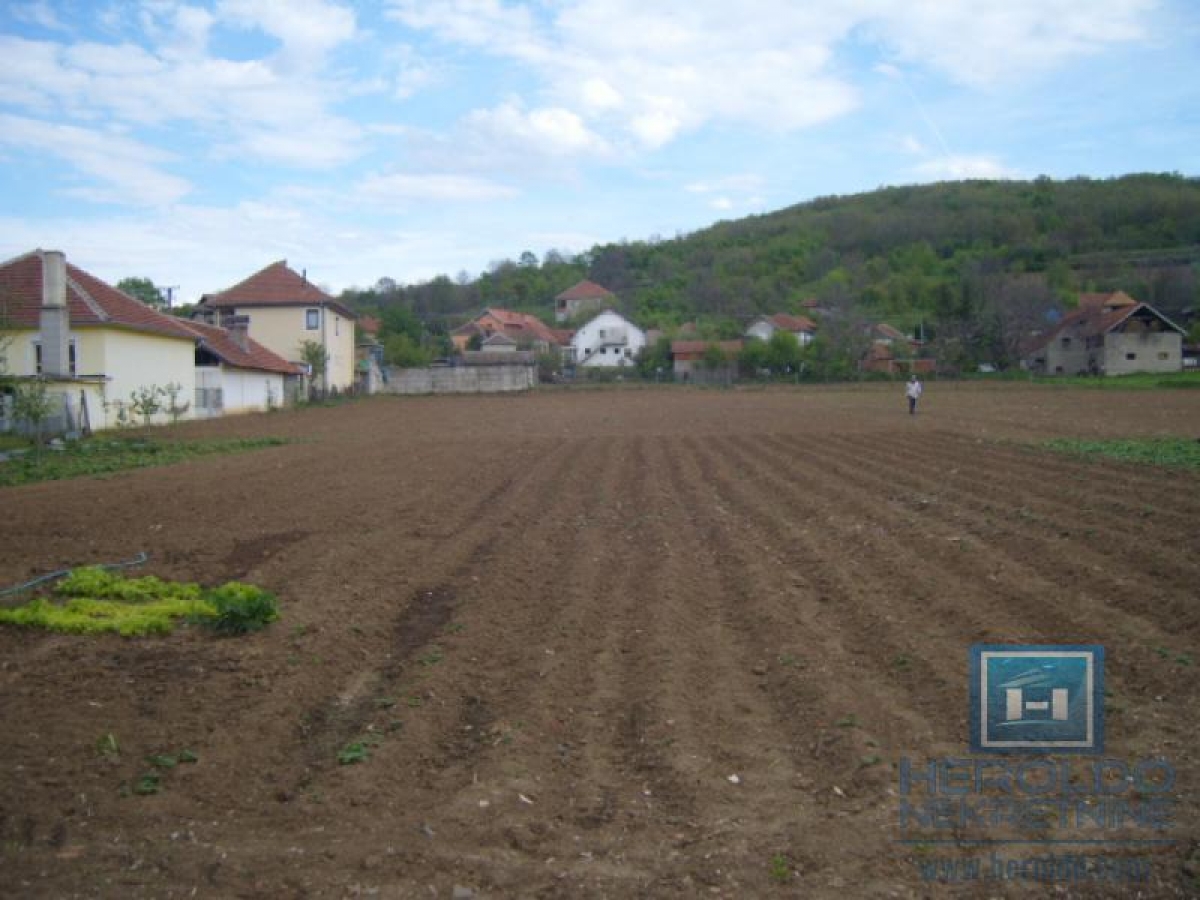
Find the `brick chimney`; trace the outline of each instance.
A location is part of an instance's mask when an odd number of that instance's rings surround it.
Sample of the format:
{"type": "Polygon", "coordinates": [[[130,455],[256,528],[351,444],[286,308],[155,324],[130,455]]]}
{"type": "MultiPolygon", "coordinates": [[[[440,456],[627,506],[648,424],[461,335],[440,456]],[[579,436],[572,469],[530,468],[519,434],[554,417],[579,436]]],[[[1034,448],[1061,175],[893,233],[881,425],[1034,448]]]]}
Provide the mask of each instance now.
{"type": "Polygon", "coordinates": [[[227,318],[223,324],[234,342],[243,352],[249,352],[248,330],[250,321],[249,316],[243,315],[235,315],[227,318]]]}
{"type": "Polygon", "coordinates": [[[60,251],[43,251],[42,256],[42,300],[39,323],[41,346],[41,371],[44,376],[65,378],[70,377],[69,351],[69,335],[70,327],[66,288],[67,284],[65,255],[60,251]]]}

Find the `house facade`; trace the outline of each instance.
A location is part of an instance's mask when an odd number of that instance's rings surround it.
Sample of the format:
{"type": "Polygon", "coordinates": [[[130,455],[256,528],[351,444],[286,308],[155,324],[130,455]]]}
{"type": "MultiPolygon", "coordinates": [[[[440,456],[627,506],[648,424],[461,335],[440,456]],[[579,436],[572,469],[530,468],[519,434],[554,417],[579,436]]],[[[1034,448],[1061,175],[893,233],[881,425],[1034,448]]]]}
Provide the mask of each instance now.
{"type": "Polygon", "coordinates": [[[646,346],[647,340],[645,332],[619,314],[611,310],[605,310],[582,326],[571,338],[568,361],[579,367],[592,368],[616,368],[634,365],[638,356],[646,346]]]}
{"type": "Polygon", "coordinates": [[[197,307],[195,317],[211,325],[222,325],[234,318],[245,318],[250,338],[288,362],[304,365],[302,347],[307,342],[313,342],[325,350],[326,370],[314,379],[314,386],[325,392],[350,390],[355,384],[355,312],[307,280],[306,273],[297,273],[288,267],[285,260],[270,265],[236,285],[223,291],[203,296],[197,307]]]}
{"type": "Polygon", "coordinates": [[[1087,374],[1112,376],[1139,372],[1178,373],[1183,367],[1184,330],[1148,304],[1140,303],[1122,291],[1109,294],[1082,294],[1077,309],[1063,318],[1055,329],[1036,341],[1023,360],[1025,367],[1039,373],[1072,375],[1087,374]]]}
{"type": "MultiPolygon", "coordinates": [[[[102,429],[142,421],[128,409],[135,392],[174,385],[178,397],[190,407],[178,417],[190,418],[195,386],[195,338],[186,323],[148,307],[66,261],[62,252],[35,250],[0,265],[0,312],[10,339],[6,354],[8,373],[18,379],[38,377],[45,379],[56,406],[54,430],[102,429]]],[[[162,410],[152,421],[168,421],[171,414],[162,410]]]]}
{"type": "Polygon", "coordinates": [[[592,310],[601,310],[615,303],[617,297],[602,286],[587,280],[582,280],[555,297],[555,320],[559,323],[565,322],[582,313],[592,310]]]}

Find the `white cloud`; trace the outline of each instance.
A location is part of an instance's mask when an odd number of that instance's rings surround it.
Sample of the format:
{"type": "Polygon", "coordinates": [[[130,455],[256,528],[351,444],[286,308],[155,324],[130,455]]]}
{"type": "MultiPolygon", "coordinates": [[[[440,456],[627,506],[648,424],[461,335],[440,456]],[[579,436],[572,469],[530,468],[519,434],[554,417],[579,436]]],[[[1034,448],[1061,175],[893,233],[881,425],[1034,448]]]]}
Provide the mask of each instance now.
{"type": "Polygon", "coordinates": [[[230,23],[259,30],[277,39],[282,45],[281,55],[293,68],[316,68],[323,62],[326,55],[337,46],[352,39],[356,32],[356,20],[352,10],[341,5],[318,0],[219,0],[216,9],[219,18],[230,23]]]}
{"type": "Polygon", "coordinates": [[[1144,40],[1159,0],[992,0],[968,4],[923,0],[881,3],[864,24],[870,34],[904,62],[938,70],[962,84],[984,86],[1047,71],[1077,56],[1100,52],[1115,44],[1144,40]]]}
{"type": "Polygon", "coordinates": [[[607,149],[606,143],[588,129],[579,115],[561,107],[543,108],[526,111],[518,103],[509,101],[493,109],[477,110],[469,114],[464,121],[464,129],[479,142],[537,156],[556,156],[605,153],[607,149]]]}
{"type": "Polygon", "coordinates": [[[915,171],[921,180],[945,180],[978,179],[994,180],[1013,179],[1022,177],[1019,172],[1005,165],[993,157],[982,155],[951,155],[930,160],[917,166],[915,171]]]}
{"type": "MultiPolygon", "coordinates": [[[[7,61],[0,69],[0,101],[27,108],[44,117],[55,114],[83,122],[104,118],[127,127],[182,125],[201,130],[220,155],[233,155],[298,167],[325,168],[348,161],[362,152],[363,131],[357,124],[330,111],[347,89],[337,81],[323,79],[315,69],[323,52],[353,35],[353,19],[343,9],[315,3],[301,3],[271,27],[286,43],[280,59],[229,60],[206,55],[207,39],[215,20],[207,11],[185,6],[153,7],[163,15],[158,42],[154,50],[130,43],[81,42],[70,45],[0,36],[0,56],[7,61]],[[304,64],[281,61],[293,50],[304,64]]],[[[249,24],[256,13],[268,18],[266,8],[247,1],[237,3],[236,21],[249,24]]]]}
{"type": "MultiPolygon", "coordinates": [[[[838,54],[848,41],[872,43],[894,61],[933,68],[966,85],[989,85],[1050,69],[1080,54],[1097,53],[1114,44],[1142,39],[1156,0],[984,0],[966,5],[933,0],[845,0],[837,4],[780,0],[743,0],[735,15],[724,0],[568,0],[553,4],[505,2],[498,0],[394,0],[389,15],[412,29],[427,31],[447,43],[518,61],[542,77],[541,91],[556,105],[580,114],[589,129],[614,140],[620,134],[642,148],[660,148],[688,132],[715,122],[743,123],[765,130],[794,131],[840,117],[858,106],[858,93],[843,73],[838,54]]],[[[895,62],[883,61],[874,66],[882,74],[899,75],[895,62]]]]}
{"type": "Polygon", "coordinates": [[[95,201],[146,206],[159,206],[175,203],[192,189],[187,181],[163,171],[158,167],[168,159],[164,153],[124,136],[98,130],[48,122],[0,113],[0,144],[23,150],[52,155],[71,163],[78,171],[92,178],[92,184],[65,189],[73,196],[95,201]]]}

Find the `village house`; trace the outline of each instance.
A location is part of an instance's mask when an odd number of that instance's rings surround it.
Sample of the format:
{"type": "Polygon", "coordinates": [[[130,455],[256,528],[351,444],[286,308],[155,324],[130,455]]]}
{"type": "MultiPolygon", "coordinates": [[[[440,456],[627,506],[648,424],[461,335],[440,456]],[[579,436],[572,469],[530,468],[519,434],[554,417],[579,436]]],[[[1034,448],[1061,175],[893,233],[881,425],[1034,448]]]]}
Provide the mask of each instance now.
{"type": "Polygon", "coordinates": [[[353,389],[356,379],[355,312],[307,280],[306,273],[297,273],[288,267],[285,260],[270,265],[230,288],[216,293],[204,295],[197,306],[195,317],[214,325],[223,325],[234,317],[245,317],[249,336],[285,360],[304,365],[303,346],[310,341],[322,348],[326,358],[325,370],[314,383],[323,392],[340,392],[353,389]]]}
{"type": "Polygon", "coordinates": [[[552,328],[531,314],[517,312],[497,307],[488,307],[471,321],[453,330],[450,335],[455,349],[460,353],[468,348],[473,338],[477,338],[479,345],[493,334],[502,334],[514,341],[517,348],[543,354],[553,349],[561,352],[570,345],[571,332],[552,328]]]}
{"type": "Polygon", "coordinates": [[[133,392],[172,385],[189,406],[195,387],[195,335],[180,321],[148,307],[66,261],[63,252],[38,250],[24,254],[0,265],[0,311],[9,340],[6,356],[9,374],[19,379],[38,377],[45,379],[56,404],[51,430],[66,431],[112,427],[121,422],[133,392]]]}
{"type": "Polygon", "coordinates": [[[37,250],[0,265],[0,315],[10,339],[6,355],[9,374],[18,379],[43,378],[56,401],[50,431],[99,430],[143,421],[132,405],[134,393],[173,390],[173,400],[159,393],[160,411],[151,418],[156,422],[280,406],[299,370],[251,340],[245,334],[179,319],[151,308],[68,262],[62,252],[37,250]]]}
{"type": "Polygon", "coordinates": [[[568,361],[579,367],[592,368],[616,368],[634,365],[638,356],[646,345],[647,339],[644,331],[621,315],[611,310],[606,310],[593,318],[575,332],[570,341],[570,351],[568,361]]]}
{"type": "Polygon", "coordinates": [[[555,318],[557,323],[562,323],[590,310],[601,310],[615,303],[617,299],[611,292],[599,285],[587,280],[582,280],[555,297],[555,318]]]}
{"type": "Polygon", "coordinates": [[[765,341],[769,341],[776,331],[783,330],[794,335],[801,346],[805,346],[815,338],[817,327],[816,323],[806,316],[795,316],[784,313],[778,313],[773,315],[760,317],[754,320],[747,328],[745,333],[747,337],[753,337],[765,341]]]}
{"type": "Polygon", "coordinates": [[[1113,376],[1138,372],[1179,372],[1182,368],[1183,329],[1151,306],[1137,301],[1122,291],[1108,294],[1081,294],[1077,309],[1065,316],[1054,329],[1035,339],[1025,354],[1022,365],[1036,373],[1073,375],[1084,374],[1113,376]]]}
{"type": "Polygon", "coordinates": [[[670,343],[674,378],[678,381],[707,382],[730,382],[736,378],[738,358],[744,346],[744,342],[740,340],[725,341],[677,340],[670,343]],[[714,364],[718,350],[721,355],[720,363],[714,364]]]}

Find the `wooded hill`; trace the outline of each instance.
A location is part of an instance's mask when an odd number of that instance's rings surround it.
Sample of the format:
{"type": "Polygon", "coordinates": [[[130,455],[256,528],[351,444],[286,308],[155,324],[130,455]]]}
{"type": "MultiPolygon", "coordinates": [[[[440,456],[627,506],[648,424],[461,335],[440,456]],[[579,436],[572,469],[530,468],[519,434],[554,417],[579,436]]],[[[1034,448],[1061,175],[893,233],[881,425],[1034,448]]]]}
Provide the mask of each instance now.
{"type": "Polygon", "coordinates": [[[585,276],[618,294],[622,311],[643,326],[670,327],[697,318],[711,336],[736,334],[748,319],[759,313],[800,311],[803,300],[814,297],[821,305],[928,334],[962,332],[962,325],[1017,302],[1031,307],[1023,318],[1037,317],[1071,305],[1079,292],[1121,290],[1184,319],[1197,305],[1200,276],[1200,178],[1142,174],[1104,180],[967,181],[882,189],[858,195],[825,197],[774,212],[719,224],[676,239],[610,243],[576,256],[550,250],[541,260],[531,252],[494,264],[477,279],[440,277],[426,283],[404,286],[384,278],[371,290],[345,292],[344,299],[365,307],[405,309],[436,332],[492,304],[551,318],[553,296],[585,276]]]}

